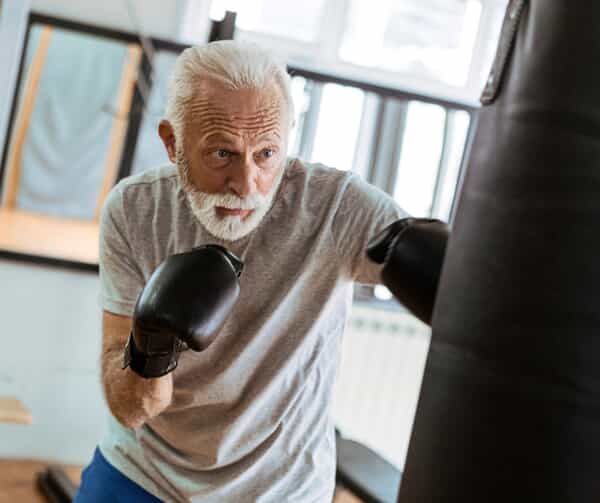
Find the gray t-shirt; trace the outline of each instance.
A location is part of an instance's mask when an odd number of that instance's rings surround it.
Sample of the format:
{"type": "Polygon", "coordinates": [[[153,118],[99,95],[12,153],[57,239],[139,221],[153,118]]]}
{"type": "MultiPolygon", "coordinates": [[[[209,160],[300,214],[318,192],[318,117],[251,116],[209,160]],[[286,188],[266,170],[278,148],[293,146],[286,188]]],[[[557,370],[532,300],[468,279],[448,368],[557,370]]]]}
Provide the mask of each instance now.
{"type": "Polygon", "coordinates": [[[131,317],[137,296],[152,272],[166,257],[209,242],[224,245],[244,260],[240,299],[213,344],[205,352],[184,351],[174,374],[173,403],[162,413],[136,430],[126,428],[111,417],[108,431],[100,444],[101,453],[120,471],[162,500],[225,503],[331,502],[334,493],[336,461],[334,424],[331,415],[332,392],[340,355],[342,337],[352,298],[352,282],[378,283],[380,268],[365,257],[368,240],[386,225],[406,215],[388,195],[351,173],[290,158],[271,208],[254,232],[236,242],[224,242],[210,235],[193,216],[172,164],[123,179],[110,192],[101,217],[100,266],[102,309],[131,317]]]}

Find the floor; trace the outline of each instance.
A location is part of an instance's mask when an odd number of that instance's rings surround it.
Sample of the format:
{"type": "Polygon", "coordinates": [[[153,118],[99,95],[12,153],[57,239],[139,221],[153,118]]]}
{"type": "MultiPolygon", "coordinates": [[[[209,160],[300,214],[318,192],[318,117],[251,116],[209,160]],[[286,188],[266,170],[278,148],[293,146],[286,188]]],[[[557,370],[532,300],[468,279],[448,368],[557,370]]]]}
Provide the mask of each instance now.
{"type": "MultiPolygon", "coordinates": [[[[35,482],[36,474],[45,469],[46,463],[38,461],[26,460],[0,460],[0,503],[13,503],[17,502],[32,503],[48,503],[42,494],[37,488],[35,482]]],[[[362,503],[362,501],[344,488],[338,486],[333,503],[362,503]]],[[[81,467],[74,465],[67,465],[63,468],[74,483],[79,484],[81,467]]]]}
{"type": "MultiPolygon", "coordinates": [[[[42,494],[37,488],[35,483],[36,473],[43,471],[46,467],[46,463],[38,461],[24,460],[0,460],[0,503],[13,503],[17,502],[36,503],[48,503],[42,494]]],[[[79,484],[81,467],[72,465],[69,465],[64,467],[68,475],[74,483],[79,484]]]]}

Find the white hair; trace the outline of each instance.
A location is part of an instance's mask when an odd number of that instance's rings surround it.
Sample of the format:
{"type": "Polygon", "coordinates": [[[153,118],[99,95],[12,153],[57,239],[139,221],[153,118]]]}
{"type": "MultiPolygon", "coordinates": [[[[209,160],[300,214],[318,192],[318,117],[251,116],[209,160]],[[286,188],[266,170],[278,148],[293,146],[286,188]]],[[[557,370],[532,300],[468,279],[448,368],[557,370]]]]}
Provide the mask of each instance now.
{"type": "Polygon", "coordinates": [[[287,72],[285,63],[281,62],[270,52],[253,43],[242,41],[227,40],[214,42],[201,46],[189,47],[177,58],[169,86],[166,109],[166,118],[174,128],[176,137],[183,132],[186,106],[196,97],[196,89],[198,82],[204,79],[218,80],[228,89],[261,89],[274,83],[278,86],[287,105],[289,124],[291,126],[294,115],[294,108],[291,91],[291,78],[287,72]]]}

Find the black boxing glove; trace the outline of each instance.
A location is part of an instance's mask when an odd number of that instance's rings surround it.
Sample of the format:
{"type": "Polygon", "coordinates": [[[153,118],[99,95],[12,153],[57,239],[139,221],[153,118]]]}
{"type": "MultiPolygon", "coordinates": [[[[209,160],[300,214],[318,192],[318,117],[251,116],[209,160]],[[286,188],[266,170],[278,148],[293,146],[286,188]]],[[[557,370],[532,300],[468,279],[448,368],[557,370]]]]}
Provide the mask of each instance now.
{"type": "Polygon", "coordinates": [[[424,323],[431,324],[431,318],[449,233],[448,225],[440,220],[419,218],[404,218],[393,223],[368,242],[367,256],[375,262],[384,265],[381,274],[382,282],[407,309],[424,323]]]}
{"type": "Polygon", "coordinates": [[[157,267],[142,290],[136,302],[131,332],[124,354],[123,368],[129,367],[140,376],[147,378],[159,377],[168,373],[176,368],[180,352],[188,348],[197,351],[203,351],[211,344],[230,313],[239,296],[239,278],[244,264],[232,253],[219,245],[206,245],[195,248],[190,251],[170,256],[157,267]]]}

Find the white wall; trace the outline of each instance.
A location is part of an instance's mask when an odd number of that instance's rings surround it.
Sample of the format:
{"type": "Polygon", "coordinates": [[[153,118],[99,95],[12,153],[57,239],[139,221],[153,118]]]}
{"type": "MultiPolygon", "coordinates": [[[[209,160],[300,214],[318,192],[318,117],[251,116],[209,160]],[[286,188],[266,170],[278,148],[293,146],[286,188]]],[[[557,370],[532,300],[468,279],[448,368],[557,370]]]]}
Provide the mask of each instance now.
{"type": "Polygon", "coordinates": [[[99,360],[101,339],[100,310],[98,303],[99,282],[97,274],[29,264],[14,260],[0,259],[0,336],[2,343],[0,354],[0,395],[16,396],[32,411],[33,425],[12,425],[0,423],[0,457],[27,457],[77,463],[86,463],[103,431],[107,412],[100,385],[99,360]]]}

